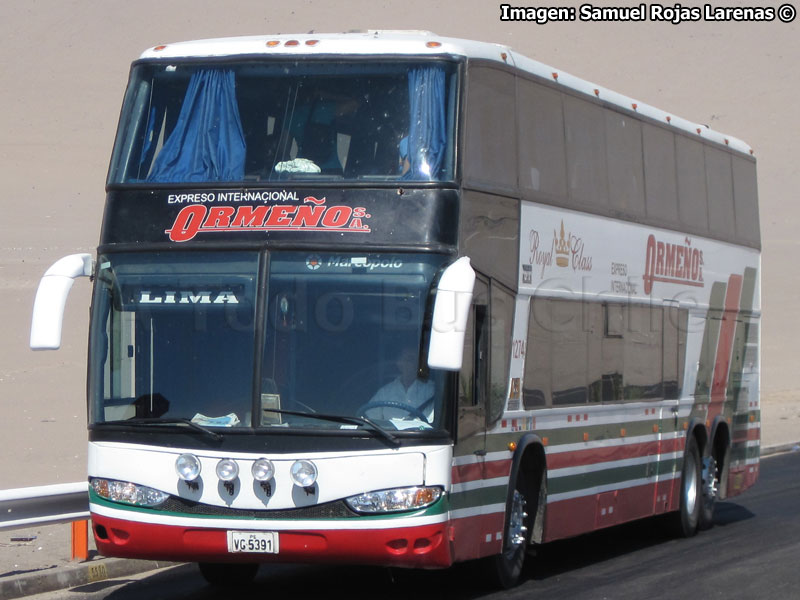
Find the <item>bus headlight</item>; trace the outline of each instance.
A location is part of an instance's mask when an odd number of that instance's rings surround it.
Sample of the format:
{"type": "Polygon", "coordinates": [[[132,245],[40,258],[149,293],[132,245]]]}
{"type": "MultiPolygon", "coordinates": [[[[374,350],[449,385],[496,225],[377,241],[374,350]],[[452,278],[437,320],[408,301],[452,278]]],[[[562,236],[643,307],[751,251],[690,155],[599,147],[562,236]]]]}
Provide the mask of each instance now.
{"type": "Polygon", "coordinates": [[[217,464],[216,469],[216,473],[220,480],[227,482],[235,480],[239,474],[239,468],[236,462],[231,459],[222,459],[217,464]]]}
{"type": "Polygon", "coordinates": [[[317,479],[318,473],[316,466],[311,462],[307,460],[296,460],[293,464],[290,471],[291,478],[294,483],[299,486],[305,488],[313,486],[317,479]]]}
{"type": "Polygon", "coordinates": [[[128,482],[96,478],[92,478],[90,481],[92,488],[97,495],[107,500],[141,506],[155,506],[164,502],[169,496],[169,494],[149,487],[128,482]]]}
{"type": "Polygon", "coordinates": [[[201,472],[201,464],[198,458],[194,454],[186,453],[181,455],[176,459],[175,468],[178,475],[182,480],[190,482],[196,480],[199,476],[201,472]]]}
{"type": "Polygon", "coordinates": [[[255,480],[262,482],[268,481],[274,477],[274,467],[271,461],[265,458],[260,458],[254,462],[251,468],[251,472],[255,480]]]}
{"type": "Polygon", "coordinates": [[[356,512],[373,514],[417,510],[431,505],[440,499],[443,493],[443,489],[439,487],[410,487],[405,488],[386,490],[366,493],[346,499],[348,506],[356,512]]]}

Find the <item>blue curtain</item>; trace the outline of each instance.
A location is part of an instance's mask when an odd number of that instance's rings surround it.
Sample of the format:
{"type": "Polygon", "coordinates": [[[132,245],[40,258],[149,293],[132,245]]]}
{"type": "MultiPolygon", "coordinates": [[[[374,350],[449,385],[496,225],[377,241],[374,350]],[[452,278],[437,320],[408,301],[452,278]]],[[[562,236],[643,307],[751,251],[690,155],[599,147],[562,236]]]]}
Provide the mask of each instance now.
{"type": "Polygon", "coordinates": [[[438,178],[443,164],[446,146],[445,83],[444,69],[438,66],[412,68],[408,75],[409,89],[410,123],[408,138],[408,144],[410,168],[404,178],[416,180],[421,179],[432,180],[438,178]]]}
{"type": "Polygon", "coordinates": [[[239,181],[243,180],[246,148],[235,92],[235,78],[232,70],[209,69],[196,71],[191,77],[176,125],[156,158],[147,180],[157,182],[192,182],[239,181]]]}

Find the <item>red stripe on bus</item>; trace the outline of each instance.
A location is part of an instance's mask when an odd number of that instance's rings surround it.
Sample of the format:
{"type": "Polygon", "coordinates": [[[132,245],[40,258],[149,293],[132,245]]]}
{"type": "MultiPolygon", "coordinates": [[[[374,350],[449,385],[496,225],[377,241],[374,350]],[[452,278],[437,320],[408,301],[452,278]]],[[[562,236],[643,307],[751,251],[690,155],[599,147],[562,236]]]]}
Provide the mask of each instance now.
{"type": "Polygon", "coordinates": [[[719,336],[712,382],[711,395],[708,411],[708,420],[711,421],[721,414],[726,394],[726,390],[731,360],[731,355],[740,303],[743,277],[737,274],[730,274],[719,336]]]}
{"type": "Polygon", "coordinates": [[[677,438],[639,443],[586,449],[568,452],[547,454],[547,469],[555,469],[596,464],[605,462],[635,458],[659,454],[659,446],[661,454],[679,451],[683,449],[685,441],[682,437],[677,438]]]}
{"type": "MultiPolygon", "coordinates": [[[[684,437],[678,437],[664,440],[597,448],[556,453],[551,452],[547,454],[547,469],[554,469],[599,464],[605,462],[655,455],[659,455],[659,443],[661,454],[679,452],[683,450],[685,443],[684,437]]],[[[451,473],[452,480],[454,484],[509,476],[512,460],[507,459],[482,463],[472,463],[454,466],[451,473]]]]}
{"type": "Polygon", "coordinates": [[[742,443],[748,441],[756,441],[760,440],[760,428],[754,428],[752,429],[742,430],[738,430],[734,432],[733,441],[735,443],[742,443]]]}
{"type": "Polygon", "coordinates": [[[451,475],[453,483],[461,483],[486,479],[490,479],[509,476],[512,461],[510,458],[480,463],[473,463],[454,466],[451,475]]]}

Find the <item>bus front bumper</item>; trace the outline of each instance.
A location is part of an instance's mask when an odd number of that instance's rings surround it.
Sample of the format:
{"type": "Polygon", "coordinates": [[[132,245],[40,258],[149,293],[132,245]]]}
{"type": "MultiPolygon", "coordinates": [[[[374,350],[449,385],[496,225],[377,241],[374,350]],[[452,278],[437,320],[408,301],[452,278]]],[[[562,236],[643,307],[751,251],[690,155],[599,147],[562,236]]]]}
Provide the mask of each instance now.
{"type": "MultiPolygon", "coordinates": [[[[445,568],[453,563],[447,522],[405,527],[358,529],[339,528],[333,529],[278,530],[278,553],[228,552],[227,528],[191,525],[179,525],[133,521],[92,513],[93,531],[98,551],[103,555],[128,558],[190,562],[257,562],[340,563],[423,568],[445,568]]],[[[235,529],[248,531],[247,522],[243,522],[235,529]]]]}

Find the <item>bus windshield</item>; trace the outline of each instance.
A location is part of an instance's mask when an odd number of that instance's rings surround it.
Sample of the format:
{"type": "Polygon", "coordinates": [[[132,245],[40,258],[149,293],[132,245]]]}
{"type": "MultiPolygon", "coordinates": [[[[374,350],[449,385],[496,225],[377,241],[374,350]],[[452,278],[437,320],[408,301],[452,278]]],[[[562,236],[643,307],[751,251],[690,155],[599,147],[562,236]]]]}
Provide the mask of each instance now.
{"type": "Polygon", "coordinates": [[[91,372],[92,423],[159,425],[178,422],[215,428],[348,430],[379,427],[389,431],[430,431],[444,427],[445,372],[427,369],[420,352],[432,281],[446,258],[438,255],[388,254],[321,254],[302,252],[253,252],[224,252],[115,253],[100,257],[94,305],[91,372]],[[266,260],[267,285],[258,280],[266,260]]]}
{"type": "Polygon", "coordinates": [[[220,183],[347,180],[352,181],[445,181],[453,179],[454,151],[453,147],[456,94],[455,63],[442,61],[409,61],[247,61],[231,62],[141,62],[133,67],[125,98],[109,174],[109,184],[220,183]]]}

